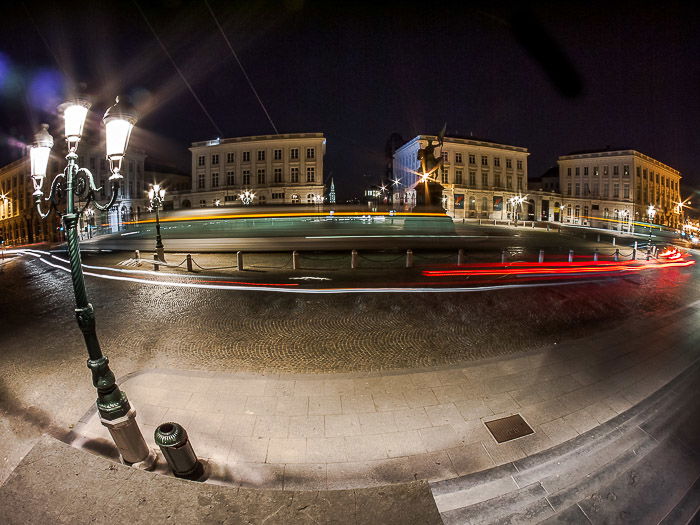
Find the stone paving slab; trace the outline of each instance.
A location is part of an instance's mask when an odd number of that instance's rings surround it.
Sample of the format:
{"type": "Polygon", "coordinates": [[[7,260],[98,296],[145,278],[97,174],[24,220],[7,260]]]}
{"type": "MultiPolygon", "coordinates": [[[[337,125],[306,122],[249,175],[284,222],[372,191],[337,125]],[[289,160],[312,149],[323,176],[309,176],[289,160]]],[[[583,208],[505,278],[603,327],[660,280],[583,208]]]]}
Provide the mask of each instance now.
{"type": "MultiPolygon", "coordinates": [[[[154,427],[166,421],[176,421],[186,427],[196,454],[218,466],[214,481],[244,487],[322,490],[373,486],[417,480],[438,481],[516,461],[571,439],[617,416],[673,379],[700,358],[700,309],[696,303],[659,319],[644,319],[644,332],[633,322],[613,331],[542,352],[437,369],[349,374],[265,374],[155,369],[138,372],[120,382],[137,410],[137,418],[148,442],[153,446],[154,427]],[[483,423],[519,412],[533,428],[533,434],[499,445],[483,423]]],[[[75,425],[73,445],[114,455],[108,434],[92,409],[75,425]]]]}
{"type": "Polygon", "coordinates": [[[6,525],[63,523],[163,523],[280,524],[284,523],[353,524],[381,523],[386,525],[411,523],[442,524],[427,483],[418,481],[404,484],[368,489],[329,491],[267,491],[190,482],[130,468],[98,456],[82,452],[51,438],[43,437],[33,448],[0,489],[0,522],[6,525]]]}

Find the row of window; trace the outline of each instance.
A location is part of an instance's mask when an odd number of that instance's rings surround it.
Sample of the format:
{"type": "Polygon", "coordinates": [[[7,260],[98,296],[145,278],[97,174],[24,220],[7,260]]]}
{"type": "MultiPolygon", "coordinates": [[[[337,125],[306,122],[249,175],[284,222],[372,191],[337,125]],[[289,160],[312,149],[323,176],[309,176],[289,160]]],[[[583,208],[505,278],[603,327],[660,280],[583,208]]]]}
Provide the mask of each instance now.
{"type": "MultiPolygon", "coordinates": [[[[582,187],[581,183],[575,183],[574,188],[574,196],[592,196],[596,197],[599,196],[599,187],[598,183],[594,183],[591,188],[588,183],[583,183],[583,194],[581,193],[582,187]]],[[[620,184],[613,184],[612,198],[620,198],[620,184]]],[[[609,198],[610,188],[608,184],[604,184],[602,187],[602,198],[609,198]]],[[[630,190],[629,185],[625,184],[623,188],[623,199],[630,199],[630,190]]],[[[572,183],[567,183],[567,195],[572,196],[572,183]]]]}
{"type": "MultiPolygon", "coordinates": [[[[454,184],[459,185],[464,184],[463,170],[455,169],[454,184]]],[[[477,174],[473,171],[468,172],[467,186],[476,187],[476,182],[477,174]]],[[[441,170],[441,180],[442,184],[449,184],[449,173],[447,168],[443,167],[441,170]]],[[[489,186],[489,176],[488,172],[481,172],[481,187],[485,188],[489,186]]],[[[501,175],[495,172],[494,177],[494,187],[501,187],[501,175]]],[[[524,180],[522,176],[517,176],[517,190],[523,190],[524,188],[523,184],[524,180]]],[[[506,175],[506,188],[513,188],[513,177],[510,175],[506,175]]]]}
{"type": "MultiPolygon", "coordinates": [[[[233,203],[239,200],[239,195],[224,195],[224,201],[228,203],[233,203]]],[[[271,200],[285,200],[285,193],[271,193],[271,200]]],[[[258,204],[266,204],[266,198],[263,194],[259,196],[256,196],[253,202],[257,201],[258,204]]],[[[293,204],[298,204],[302,201],[298,194],[292,194],[291,199],[293,204]]],[[[306,199],[307,204],[314,203],[316,198],[314,194],[307,194],[306,199]]],[[[212,206],[220,206],[220,200],[215,198],[212,202],[212,206]]],[[[207,201],[203,199],[199,201],[200,207],[207,207],[207,201]]]]}
{"type": "MultiPolygon", "coordinates": [[[[613,176],[619,176],[619,165],[613,165],[613,176]]],[[[625,177],[628,177],[630,173],[629,169],[629,165],[624,165],[623,173],[625,177]]],[[[600,170],[598,166],[593,166],[593,175],[596,176],[600,175],[600,170]]],[[[607,166],[603,166],[603,176],[609,176],[609,166],[605,165],[607,166]]],[[[576,176],[581,176],[581,167],[576,166],[574,172],[576,176]]],[[[589,173],[589,167],[584,165],[583,170],[583,175],[588,177],[589,173]]],[[[568,166],[567,171],[567,176],[572,176],[572,168],[568,166]]]]}
{"type": "MultiPolygon", "coordinates": [[[[646,168],[642,169],[639,165],[636,169],[636,176],[644,180],[648,180],[657,184],[674,189],[677,189],[678,182],[653,171],[648,172],[646,168]]],[[[623,176],[628,178],[630,174],[629,165],[623,165],[623,176]]],[[[612,176],[619,176],[619,165],[613,165],[612,176]]],[[[592,172],[594,176],[600,175],[600,170],[598,166],[592,166],[592,172]]],[[[604,177],[609,175],[609,166],[605,165],[602,172],[604,177]]],[[[589,166],[583,166],[583,176],[589,176],[589,166]]],[[[581,176],[581,167],[575,167],[574,172],[575,176],[581,176]]],[[[567,167],[567,176],[572,176],[572,167],[567,167]]]]}
{"type": "MultiPolygon", "coordinates": [[[[289,148],[289,160],[299,160],[299,148],[289,148]]],[[[273,156],[273,160],[278,161],[282,161],[283,152],[281,148],[272,150],[273,156]]],[[[310,147],[306,149],[306,159],[311,160],[315,159],[315,147],[310,147]]],[[[235,152],[228,152],[226,155],[226,163],[228,164],[235,163],[236,159],[235,152]]],[[[266,161],[266,150],[256,150],[257,161],[266,161]]],[[[250,162],[251,158],[251,151],[242,151],[242,162],[250,162]]],[[[220,154],[211,154],[211,165],[219,165],[220,161],[220,154]]],[[[201,154],[198,158],[198,166],[206,166],[206,156],[201,154]]]]}
{"type": "MultiPolygon", "coordinates": [[[[257,185],[263,185],[267,183],[266,174],[266,170],[261,168],[256,170],[256,181],[257,185]]],[[[251,170],[242,170],[240,184],[245,186],[251,184],[251,170]]],[[[235,170],[230,170],[226,172],[226,185],[229,186],[237,184],[235,170]]],[[[289,183],[299,183],[299,168],[290,168],[289,179],[289,183]]],[[[306,167],[306,182],[311,183],[315,182],[315,167],[306,167]]],[[[275,168],[273,171],[273,183],[283,183],[282,168],[275,168]]],[[[218,171],[211,174],[211,187],[216,188],[220,186],[220,180],[218,171]]],[[[204,189],[206,184],[206,178],[204,173],[198,174],[197,185],[198,189],[204,189]]]]}
{"type": "MultiPolygon", "coordinates": [[[[459,164],[463,164],[463,154],[460,152],[455,152],[455,163],[459,164]]],[[[476,154],[468,154],[468,160],[470,165],[476,165],[476,154]]],[[[481,166],[489,166],[488,156],[482,154],[481,159],[481,166]]],[[[493,157],[493,163],[494,167],[501,167],[501,157],[493,157]]],[[[449,162],[449,151],[442,150],[442,157],[445,162],[449,162]]],[[[523,160],[516,160],[516,167],[519,171],[523,169],[523,160]]],[[[512,169],[512,158],[506,158],[506,169],[512,169]]]]}

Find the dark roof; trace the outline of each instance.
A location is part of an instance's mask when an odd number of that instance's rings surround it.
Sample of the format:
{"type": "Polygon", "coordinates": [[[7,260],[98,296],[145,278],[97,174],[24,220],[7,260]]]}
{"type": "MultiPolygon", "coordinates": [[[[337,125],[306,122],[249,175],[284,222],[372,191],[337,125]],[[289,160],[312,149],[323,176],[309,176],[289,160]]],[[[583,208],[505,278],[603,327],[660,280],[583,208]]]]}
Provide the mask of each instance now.
{"type": "Polygon", "coordinates": [[[161,173],[167,173],[179,175],[185,175],[189,176],[190,174],[178,168],[173,165],[169,165],[153,161],[148,158],[145,160],[144,167],[144,171],[151,171],[161,173]]]}
{"type": "Polygon", "coordinates": [[[539,178],[552,177],[559,177],[559,170],[558,166],[553,166],[555,167],[551,167],[539,178]]]}

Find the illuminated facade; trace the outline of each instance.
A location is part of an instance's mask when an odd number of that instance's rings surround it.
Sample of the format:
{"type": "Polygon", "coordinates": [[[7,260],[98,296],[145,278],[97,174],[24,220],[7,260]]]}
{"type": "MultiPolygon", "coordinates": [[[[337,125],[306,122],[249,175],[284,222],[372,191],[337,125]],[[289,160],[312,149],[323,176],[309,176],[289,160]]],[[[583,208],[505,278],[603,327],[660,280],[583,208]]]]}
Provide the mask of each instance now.
{"type": "MultiPolygon", "coordinates": [[[[443,185],[443,200],[448,213],[456,218],[478,218],[509,219],[512,213],[508,201],[511,197],[528,194],[527,159],[529,154],[526,148],[506,145],[469,138],[445,137],[443,147],[435,152],[442,155],[443,163],[437,173],[436,180],[443,185]]],[[[420,162],[417,157],[419,149],[425,147],[429,139],[436,141],[438,137],[427,135],[418,135],[395,151],[393,166],[393,201],[396,207],[401,204],[411,207],[415,202],[415,191],[412,190],[419,178],[420,162]]]]}
{"type": "MultiPolygon", "coordinates": [[[[0,198],[0,233],[8,244],[22,244],[46,241],[52,242],[62,240],[61,225],[59,218],[53,213],[44,221],[36,213],[33,195],[33,186],[30,179],[30,166],[28,154],[22,158],[0,169],[0,194],[5,196],[4,200],[0,198]]],[[[89,220],[90,226],[105,224],[115,231],[119,228],[117,223],[135,218],[144,208],[145,198],[144,167],[145,153],[137,151],[130,151],[123,164],[122,173],[124,177],[116,204],[109,213],[97,211],[89,220]]],[[[105,187],[110,176],[109,167],[105,157],[103,145],[94,147],[86,143],[82,143],[78,149],[79,165],[91,170],[97,187],[105,187]],[[88,153],[83,152],[89,147],[88,153]]],[[[47,176],[52,177],[65,167],[65,158],[52,152],[47,171],[47,176]]],[[[100,198],[105,198],[104,193],[99,193],[100,198]]],[[[80,224],[83,228],[89,224],[80,224]]]]}
{"type": "Polygon", "coordinates": [[[315,203],[324,196],[323,173],[323,159],[325,154],[326,140],[322,133],[296,133],[219,139],[193,143],[190,149],[192,156],[192,192],[180,195],[176,207],[186,208],[191,207],[226,206],[241,205],[240,195],[247,191],[255,193],[252,205],[300,204],[315,203]]]}
{"type": "Polygon", "coordinates": [[[633,221],[648,221],[647,208],[652,204],[656,212],[654,223],[676,228],[681,226],[683,217],[678,205],[680,201],[680,172],[646,155],[631,149],[618,150],[581,152],[562,156],[558,158],[560,191],[566,207],[563,214],[563,222],[606,227],[605,223],[616,224],[633,221]]]}

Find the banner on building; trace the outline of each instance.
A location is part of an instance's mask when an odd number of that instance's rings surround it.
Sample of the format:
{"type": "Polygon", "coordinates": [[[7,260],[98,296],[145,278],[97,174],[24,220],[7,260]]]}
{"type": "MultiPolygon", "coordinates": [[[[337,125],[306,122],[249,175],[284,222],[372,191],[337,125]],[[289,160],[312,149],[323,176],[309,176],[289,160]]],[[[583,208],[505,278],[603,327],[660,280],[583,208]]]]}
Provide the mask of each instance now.
{"type": "Polygon", "coordinates": [[[463,194],[454,194],[454,209],[464,209],[464,201],[465,195],[463,194]]]}
{"type": "Polygon", "coordinates": [[[503,207],[503,197],[501,196],[493,196],[493,210],[496,211],[502,211],[503,207]]]}

